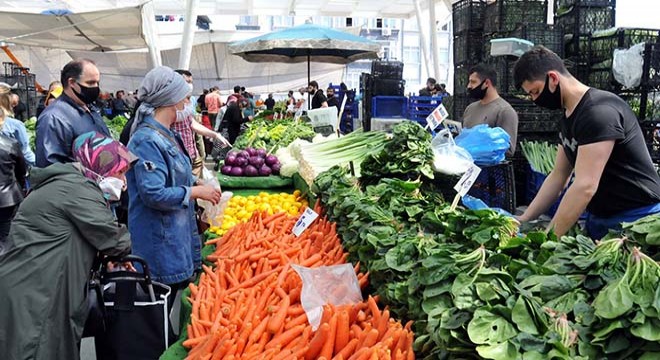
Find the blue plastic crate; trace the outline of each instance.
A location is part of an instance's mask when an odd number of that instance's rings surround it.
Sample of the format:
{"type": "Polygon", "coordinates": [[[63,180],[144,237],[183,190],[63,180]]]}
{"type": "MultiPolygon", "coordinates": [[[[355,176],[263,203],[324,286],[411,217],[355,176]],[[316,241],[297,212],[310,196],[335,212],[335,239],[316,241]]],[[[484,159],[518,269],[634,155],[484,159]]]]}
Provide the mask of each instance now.
{"type": "Polygon", "coordinates": [[[372,99],[372,109],[371,116],[379,118],[398,117],[406,117],[407,105],[408,99],[404,96],[374,96],[372,99]]]}
{"type": "Polygon", "coordinates": [[[442,103],[443,96],[427,97],[429,96],[410,96],[408,99],[408,106],[407,111],[408,119],[416,121],[426,127],[426,118],[436,107],[442,103]]]}

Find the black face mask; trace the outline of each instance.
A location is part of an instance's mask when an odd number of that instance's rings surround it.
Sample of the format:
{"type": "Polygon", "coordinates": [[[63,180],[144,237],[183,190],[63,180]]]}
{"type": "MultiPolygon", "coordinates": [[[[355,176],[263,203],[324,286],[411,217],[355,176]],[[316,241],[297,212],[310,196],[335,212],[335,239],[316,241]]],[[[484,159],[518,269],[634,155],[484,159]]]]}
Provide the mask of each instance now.
{"type": "Polygon", "coordinates": [[[485,96],[487,92],[488,88],[487,86],[484,90],[481,88],[485,82],[487,80],[483,80],[479,85],[474,88],[470,89],[469,87],[467,90],[467,94],[470,98],[478,100],[482,100],[485,96]]]}
{"type": "Polygon", "coordinates": [[[80,100],[86,104],[90,104],[97,100],[100,94],[100,87],[88,87],[78,83],[80,87],[81,91],[79,92],[72,88],[73,92],[80,100]]]}
{"type": "Polygon", "coordinates": [[[558,82],[555,92],[550,92],[549,87],[549,75],[546,75],[546,80],[544,88],[537,98],[533,102],[538,106],[553,110],[560,109],[562,108],[561,93],[560,86],[558,82]]]}

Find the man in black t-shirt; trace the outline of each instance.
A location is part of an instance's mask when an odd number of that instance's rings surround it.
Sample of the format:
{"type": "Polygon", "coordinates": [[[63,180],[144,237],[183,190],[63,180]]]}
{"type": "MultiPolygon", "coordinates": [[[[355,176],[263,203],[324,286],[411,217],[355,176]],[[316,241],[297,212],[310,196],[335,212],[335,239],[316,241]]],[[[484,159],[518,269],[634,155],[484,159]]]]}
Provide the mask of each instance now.
{"type": "Polygon", "coordinates": [[[568,189],[550,225],[558,236],[564,235],[576,222],[585,209],[589,212],[586,226],[588,234],[595,240],[605,236],[610,229],[618,230],[621,222],[634,221],[644,216],[660,212],[660,178],[655,170],[637,120],[629,105],[616,95],[586,86],[573,77],[566,69],[561,59],[553,52],[542,46],[537,46],[523,55],[514,66],[514,80],[539,106],[551,109],[563,109],[565,113],[560,124],[560,141],[555,166],[546,179],[534,200],[519,220],[523,222],[533,220],[546,211],[558,198],[573,173],[576,177],[568,189]]]}
{"type": "Polygon", "coordinates": [[[273,94],[271,93],[267,95],[269,96],[268,97],[264,102],[265,105],[267,110],[273,110],[275,105],[275,101],[273,98],[273,94]]]}
{"type": "Polygon", "coordinates": [[[311,102],[311,109],[315,109],[328,107],[327,98],[319,88],[317,81],[310,81],[308,88],[308,92],[313,96],[311,102]]]}
{"type": "Polygon", "coordinates": [[[328,107],[329,107],[333,106],[337,108],[337,113],[339,113],[340,107],[339,98],[335,97],[334,90],[332,87],[328,87],[326,91],[327,95],[327,101],[328,107]]]}

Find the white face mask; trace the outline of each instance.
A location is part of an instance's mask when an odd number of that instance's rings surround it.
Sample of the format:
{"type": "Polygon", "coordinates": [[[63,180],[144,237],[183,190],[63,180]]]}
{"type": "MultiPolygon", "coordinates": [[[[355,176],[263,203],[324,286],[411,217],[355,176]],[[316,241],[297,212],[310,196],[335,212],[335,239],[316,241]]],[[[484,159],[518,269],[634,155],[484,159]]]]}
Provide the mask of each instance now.
{"type": "Polygon", "coordinates": [[[98,184],[103,193],[107,200],[112,201],[119,201],[120,199],[121,193],[125,187],[125,184],[123,180],[113,177],[105,177],[100,180],[98,184]]]}
{"type": "Polygon", "coordinates": [[[190,103],[185,105],[183,109],[181,110],[176,109],[176,122],[180,122],[185,120],[190,116],[194,115],[194,109],[192,103],[190,103]]]}

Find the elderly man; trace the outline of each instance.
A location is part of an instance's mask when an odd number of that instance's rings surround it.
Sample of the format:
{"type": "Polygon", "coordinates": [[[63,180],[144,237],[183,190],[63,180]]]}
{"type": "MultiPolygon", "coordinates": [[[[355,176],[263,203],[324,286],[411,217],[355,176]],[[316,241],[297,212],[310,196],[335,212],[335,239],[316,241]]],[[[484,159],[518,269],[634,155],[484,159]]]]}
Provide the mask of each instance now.
{"type": "Polygon", "coordinates": [[[100,73],[94,62],[87,59],[76,59],[65,65],[61,73],[61,82],[64,88],[62,95],[45,109],[38,118],[36,137],[36,167],[46,167],[54,163],[60,163],[73,162],[72,149],[73,139],[86,132],[95,131],[110,137],[110,133],[102,118],[99,110],[94,104],[100,93],[99,85],[100,79],[100,73]]]}
{"type": "Polygon", "coordinates": [[[11,104],[12,110],[14,114],[14,118],[21,121],[25,122],[25,118],[26,106],[20,101],[20,97],[17,94],[13,93],[11,95],[11,104]]]}

